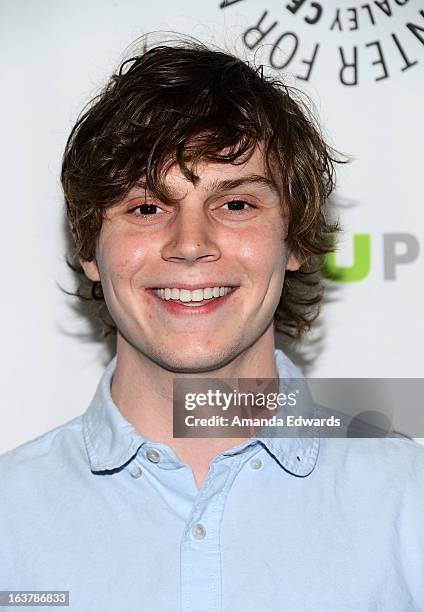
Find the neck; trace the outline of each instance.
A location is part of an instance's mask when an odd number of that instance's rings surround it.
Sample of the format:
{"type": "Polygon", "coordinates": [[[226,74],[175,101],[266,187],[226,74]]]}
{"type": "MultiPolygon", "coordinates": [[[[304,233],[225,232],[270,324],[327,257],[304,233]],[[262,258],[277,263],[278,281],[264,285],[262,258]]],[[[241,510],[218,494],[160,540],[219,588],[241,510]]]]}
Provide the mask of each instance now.
{"type": "Polygon", "coordinates": [[[251,378],[278,378],[274,352],[275,348],[273,328],[271,324],[264,334],[252,345],[225,366],[202,373],[184,373],[169,371],[128,343],[118,332],[117,343],[117,363],[111,386],[112,399],[123,415],[144,437],[154,442],[161,442],[171,447],[183,463],[191,466],[198,487],[206,474],[210,461],[221,452],[242,442],[247,438],[173,438],[173,382],[177,377],[251,378]]]}

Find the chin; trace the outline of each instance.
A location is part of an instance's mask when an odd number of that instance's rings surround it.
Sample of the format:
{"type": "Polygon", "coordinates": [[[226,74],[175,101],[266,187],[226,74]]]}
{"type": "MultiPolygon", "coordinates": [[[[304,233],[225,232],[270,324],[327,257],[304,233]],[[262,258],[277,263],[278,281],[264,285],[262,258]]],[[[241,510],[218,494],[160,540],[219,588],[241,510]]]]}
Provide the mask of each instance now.
{"type": "Polygon", "coordinates": [[[161,366],[170,371],[186,373],[198,373],[212,371],[224,366],[233,359],[235,355],[233,350],[228,346],[222,349],[221,350],[215,345],[204,347],[187,347],[182,351],[163,348],[157,356],[161,366]]]}

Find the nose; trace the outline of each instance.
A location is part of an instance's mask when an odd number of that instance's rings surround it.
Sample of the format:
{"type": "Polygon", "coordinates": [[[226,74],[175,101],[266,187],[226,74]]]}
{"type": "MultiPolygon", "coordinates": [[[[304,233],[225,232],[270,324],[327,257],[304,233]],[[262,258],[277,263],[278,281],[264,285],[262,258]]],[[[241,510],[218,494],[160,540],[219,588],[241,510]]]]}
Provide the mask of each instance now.
{"type": "Polygon", "coordinates": [[[201,206],[187,206],[181,205],[174,221],[170,229],[170,233],[162,249],[162,257],[167,260],[179,262],[212,261],[218,260],[221,254],[217,243],[216,228],[211,227],[212,223],[201,206]]]}

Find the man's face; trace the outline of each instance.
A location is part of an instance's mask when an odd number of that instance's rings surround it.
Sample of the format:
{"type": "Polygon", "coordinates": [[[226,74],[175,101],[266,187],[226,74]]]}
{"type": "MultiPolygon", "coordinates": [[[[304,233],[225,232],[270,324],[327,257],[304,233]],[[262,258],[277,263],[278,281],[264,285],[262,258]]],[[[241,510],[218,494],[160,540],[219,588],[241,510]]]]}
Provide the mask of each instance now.
{"type": "Polygon", "coordinates": [[[285,240],[287,223],[281,211],[281,194],[267,176],[260,147],[245,164],[200,163],[195,170],[200,180],[194,185],[184,177],[176,164],[166,174],[166,183],[177,203],[162,202],[146,193],[143,187],[135,188],[118,204],[110,208],[102,226],[96,250],[96,262],[81,262],[90,280],[100,280],[108,308],[121,336],[134,348],[168,370],[198,372],[216,369],[232,360],[257,341],[270,326],[282,291],[285,269],[296,269],[298,264],[294,257],[288,257],[285,240]],[[225,294],[217,297],[218,287],[225,294]]]}

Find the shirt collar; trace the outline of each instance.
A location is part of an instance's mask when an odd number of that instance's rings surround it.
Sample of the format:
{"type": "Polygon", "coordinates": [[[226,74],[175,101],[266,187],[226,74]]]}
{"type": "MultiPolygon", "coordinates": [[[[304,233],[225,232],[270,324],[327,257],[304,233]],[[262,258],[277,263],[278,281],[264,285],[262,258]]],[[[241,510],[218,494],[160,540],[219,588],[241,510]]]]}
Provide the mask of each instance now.
{"type": "MultiPolygon", "coordinates": [[[[258,439],[276,459],[285,470],[297,476],[308,476],[313,470],[317,461],[320,443],[320,437],[307,437],[303,435],[296,437],[296,428],[290,430],[290,437],[279,437],[278,434],[285,433],[277,427],[268,427],[259,431],[258,439]]],[[[308,392],[307,385],[301,372],[285,354],[279,349],[275,349],[276,364],[280,382],[280,391],[287,393],[297,388],[301,388],[301,397],[303,398],[301,415],[306,418],[316,417],[316,407],[308,392]]],[[[297,412],[297,408],[293,408],[293,413],[297,412]]],[[[305,428],[302,433],[305,434],[305,428]]]]}
{"type": "MultiPolygon", "coordinates": [[[[105,369],[89,407],[82,417],[83,434],[91,470],[95,472],[111,472],[119,470],[130,462],[137,454],[141,446],[149,442],[124,417],[113,401],[111,395],[111,382],[116,366],[116,355],[105,369]]],[[[270,430],[262,430],[265,435],[253,438],[234,448],[224,452],[223,454],[234,454],[253,444],[261,443],[285,470],[296,476],[308,476],[314,468],[317,460],[319,449],[319,437],[275,437],[267,435],[270,430]]],[[[280,349],[275,349],[276,365],[280,379],[299,379],[303,378],[300,371],[280,349]]]]}
{"type": "Polygon", "coordinates": [[[140,448],[146,441],[124,417],[113,401],[111,395],[111,384],[116,365],[116,354],[106,368],[101,378],[93,398],[87,410],[82,417],[83,422],[82,426],[84,439],[90,464],[91,470],[97,472],[113,470],[121,468],[135,456],[140,448]]]}

